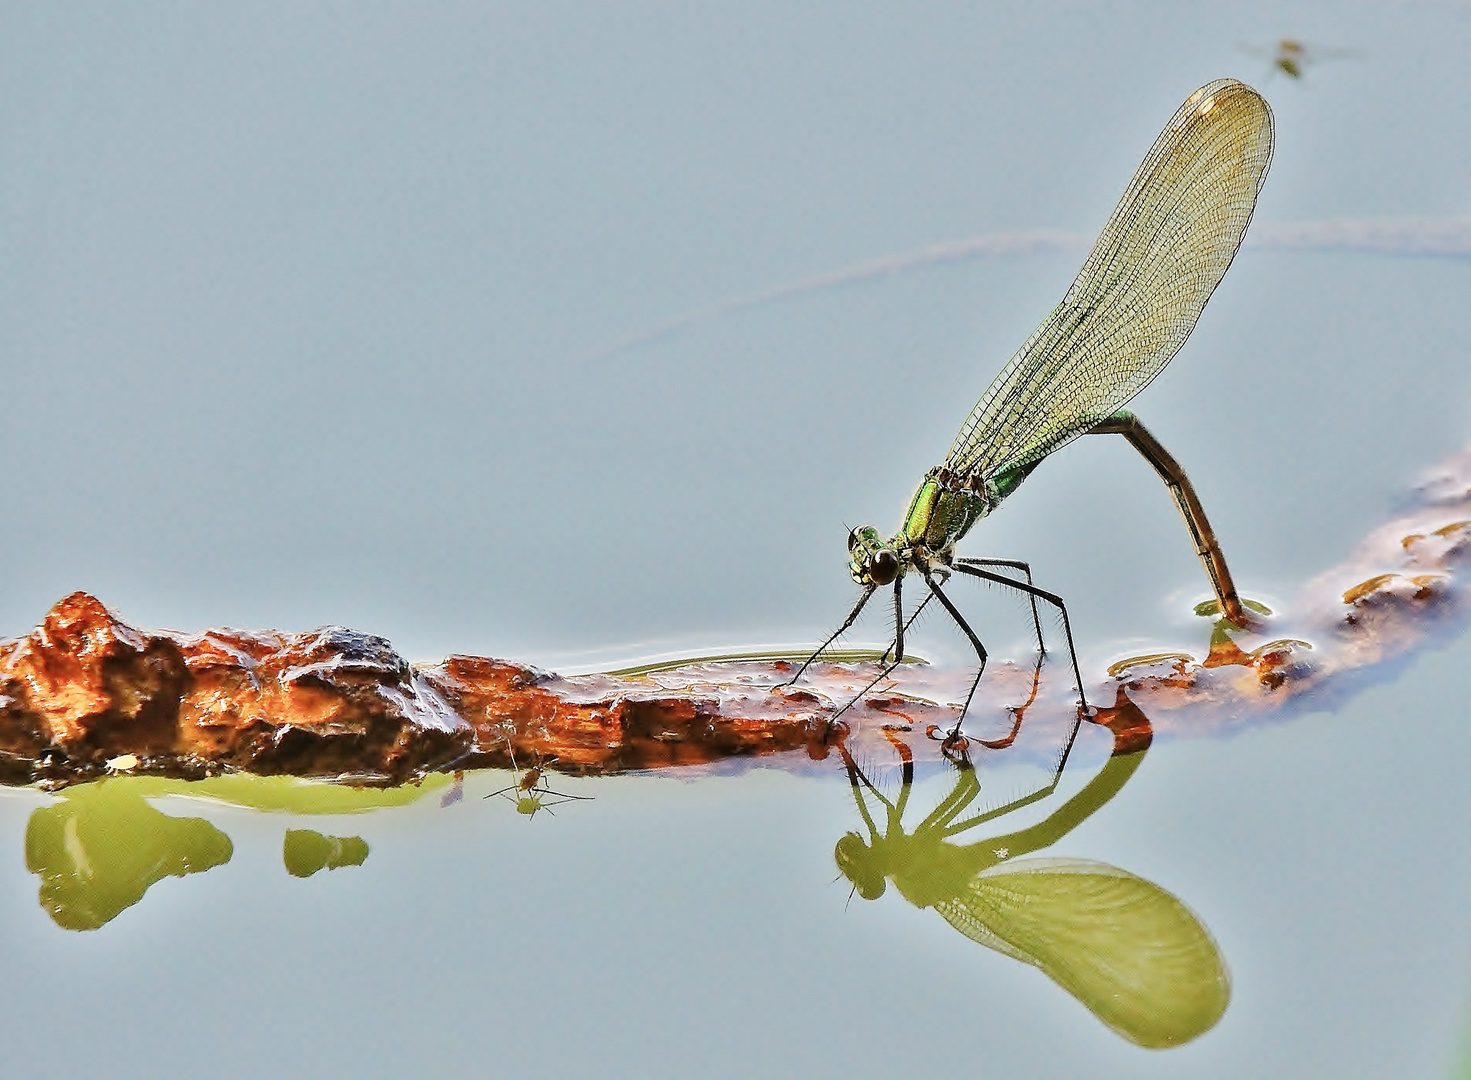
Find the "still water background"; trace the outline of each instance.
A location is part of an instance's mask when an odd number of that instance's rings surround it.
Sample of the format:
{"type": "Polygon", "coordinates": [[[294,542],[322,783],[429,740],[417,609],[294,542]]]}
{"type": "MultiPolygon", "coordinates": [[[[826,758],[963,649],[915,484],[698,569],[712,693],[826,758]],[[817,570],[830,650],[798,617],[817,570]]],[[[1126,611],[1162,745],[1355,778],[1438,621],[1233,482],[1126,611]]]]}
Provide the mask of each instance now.
{"type": "MultiPolygon", "coordinates": [[[[1425,3],[1320,6],[984,5],[242,5],[10,5],[0,18],[0,303],[8,506],[0,634],[24,634],[59,596],[83,587],[145,627],[346,625],[386,636],[414,659],[470,651],[575,668],[658,653],[819,641],[852,602],[842,538],[852,524],[891,526],[987,381],[1067,287],[1080,256],[1064,251],[948,263],[701,320],[633,348],[609,349],[687,312],[858,262],[983,233],[1098,229],[1161,125],[1191,89],[1228,73],[1262,89],[1277,114],[1278,151],[1256,216],[1259,224],[1413,217],[1448,222],[1471,211],[1466,5],[1425,3]],[[1270,49],[1288,35],[1323,51],[1301,81],[1271,73],[1270,49]]],[[[1126,1045],[1037,972],[980,948],[893,895],[865,904],[834,883],[833,842],[858,823],[844,781],[758,771],[726,779],[623,778],[574,786],[597,799],[530,822],[478,797],[500,778],[472,779],[467,798],[311,826],[370,841],[366,864],[297,881],[281,869],[283,818],[194,806],[234,839],[229,865],[160,886],[98,933],[67,934],[45,917],[20,851],[34,792],[0,798],[6,1058],[31,1075],[156,1075],[565,1069],[591,1075],[886,1075],[986,1069],[1032,1075],[1453,1075],[1471,1008],[1464,706],[1467,640],[1421,656],[1336,709],[1230,738],[1162,741],[1121,796],[1055,851],[1123,866],[1179,895],[1213,931],[1233,973],[1233,1003],[1219,1027],[1186,1048],[1154,1054],[1126,1045]]],[[[1196,480],[1244,592],[1279,607],[1385,517],[1422,470],[1471,438],[1464,257],[1246,250],[1183,353],[1135,407],[1196,480]]],[[[1086,672],[1134,651],[1203,647],[1201,574],[1159,483],[1121,440],[1087,440],[1052,459],[970,542],[971,552],[1022,557],[1069,602],[1086,672]]],[[[917,649],[943,662],[964,652],[935,620],[917,649]]],[[[986,633],[1000,656],[1025,653],[1021,624],[986,633]]]]}

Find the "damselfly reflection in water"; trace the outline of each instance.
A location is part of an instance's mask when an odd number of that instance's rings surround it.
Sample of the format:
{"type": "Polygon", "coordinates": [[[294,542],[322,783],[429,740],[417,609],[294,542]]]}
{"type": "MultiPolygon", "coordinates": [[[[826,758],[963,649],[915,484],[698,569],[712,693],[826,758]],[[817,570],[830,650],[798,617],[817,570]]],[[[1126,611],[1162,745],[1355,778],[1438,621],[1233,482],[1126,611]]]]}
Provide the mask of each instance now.
{"type": "Polygon", "coordinates": [[[517,768],[513,749],[508,745],[513,775],[516,782],[483,797],[489,799],[499,796],[515,804],[517,813],[531,817],[542,809],[552,814],[550,807],[571,801],[591,801],[591,796],[577,796],[556,792],[544,784],[543,769],[557,759],[539,759],[534,766],[522,772],[517,768]]]}
{"type": "Polygon", "coordinates": [[[839,716],[888,676],[903,657],[905,632],[930,601],[937,599],[974,648],[978,666],[950,735],[956,739],[987,663],[988,651],[944,588],[953,572],[1014,590],[1029,598],[1039,653],[1046,654],[1038,601],[1056,610],[1067,646],[1079,699],[1079,714],[1056,767],[1060,775],[1087,704],[1067,610],[1061,596],[1036,586],[1027,562],[1010,559],[956,557],[955,545],[1019,486],[1046,457],[1083,434],[1121,434],[1156,470],[1175,498],[1225,617],[1244,627],[1250,621],[1197,495],[1180,465],[1124,405],[1150,382],[1180,350],[1241,245],[1272,155],[1273,123],[1270,108],[1257,92],[1236,80],[1221,78],[1199,89],[1176,112],[1146,156],[1067,293],[991,384],[966,420],[943,464],[931,469],[921,482],[898,532],[886,542],[872,525],[854,529],[849,536],[850,574],[864,590],[846,619],[789,681],[794,682],[855,621],[879,588],[893,585],[894,635],[880,674],[835,715],[839,716]],[[911,572],[920,576],[929,592],[906,620],[901,587],[911,572]]]}
{"type": "Polygon", "coordinates": [[[1056,843],[1113,798],[1137,771],[1153,736],[1149,722],[1123,695],[1095,718],[1114,734],[1113,752],[1101,771],[1080,791],[1036,825],[964,844],[954,842],[960,835],[1038,799],[1038,792],[988,811],[967,814],[982,791],[976,769],[966,761],[952,762],[957,774],[953,790],[909,833],[902,827],[914,780],[913,755],[902,739],[889,737],[902,762],[902,783],[896,799],[890,802],[857,764],[842,740],[839,744],[866,835],[851,831],[836,843],[835,860],[857,895],[872,901],[883,895],[890,880],[913,906],[933,909],[966,938],[1039,969],[1119,1034],[1145,1047],[1164,1047],[1185,1043],[1215,1026],[1227,1007],[1231,991],[1224,963],[1209,932],[1181,901],[1159,886],[1107,863],[1071,858],[1021,858],[1056,843]],[[885,821],[881,829],[870,810],[869,798],[885,821]]]}

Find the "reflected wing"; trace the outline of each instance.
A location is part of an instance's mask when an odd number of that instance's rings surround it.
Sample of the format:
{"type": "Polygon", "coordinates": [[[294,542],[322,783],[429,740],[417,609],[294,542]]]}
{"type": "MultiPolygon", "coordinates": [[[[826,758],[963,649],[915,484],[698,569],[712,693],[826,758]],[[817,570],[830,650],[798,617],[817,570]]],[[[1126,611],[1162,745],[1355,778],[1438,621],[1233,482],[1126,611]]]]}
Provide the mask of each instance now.
{"type": "Polygon", "coordinates": [[[1249,224],[1273,151],[1273,123],[1270,109],[1258,93],[1236,80],[1224,79],[1207,84],[1188,98],[1157,139],[1103,230],[1064,299],[1033,334],[987,390],[960,431],[945,464],[962,475],[976,470],[986,476],[1037,461],[1115,412],[1158,374],[1186,341],[1208,299],[1232,261],[1249,224]]]}
{"type": "Polygon", "coordinates": [[[1156,885],[1110,865],[1085,860],[1042,858],[1008,862],[973,877],[964,895],[934,906],[957,930],[981,944],[1039,968],[1121,1035],[1146,1048],[1183,1044],[1215,1026],[1230,1000],[1229,977],[1210,933],[1178,899],[1156,885]]]}

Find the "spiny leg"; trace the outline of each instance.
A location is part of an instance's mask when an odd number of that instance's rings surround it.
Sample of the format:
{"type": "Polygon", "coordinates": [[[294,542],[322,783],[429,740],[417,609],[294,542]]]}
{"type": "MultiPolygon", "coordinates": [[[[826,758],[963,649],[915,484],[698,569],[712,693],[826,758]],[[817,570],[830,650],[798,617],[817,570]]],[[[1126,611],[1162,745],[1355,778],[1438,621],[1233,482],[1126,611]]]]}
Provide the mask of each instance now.
{"type": "MultiPolygon", "coordinates": [[[[1089,699],[1083,689],[1083,670],[1078,665],[1078,651],[1072,642],[1072,624],[1068,620],[1068,607],[1057,594],[1020,581],[973,566],[962,565],[958,563],[954,567],[965,574],[1023,591],[1049,603],[1062,615],[1062,632],[1068,641],[1068,655],[1072,660],[1072,675],[1078,683],[1078,703],[1081,707],[1078,715],[1086,714],[1089,704],[1089,699]]],[[[1068,750],[1072,750],[1072,739],[1068,739],[1068,750]]],[[[1064,763],[1067,758],[1064,751],[1064,763]]]]}
{"type": "Polygon", "coordinates": [[[903,614],[902,603],[902,590],[903,576],[902,574],[893,581],[893,598],[895,629],[894,646],[894,662],[901,662],[904,654],[904,633],[906,626],[903,614]]]}
{"type": "Polygon", "coordinates": [[[872,842],[878,842],[882,835],[873,820],[863,796],[860,783],[868,788],[888,808],[892,809],[892,805],[887,800],[860,770],[844,742],[839,741],[838,745],[844,761],[857,807],[866,827],[869,831],[872,842]]]}
{"type": "MultiPolygon", "coordinates": [[[[1077,735],[1081,728],[1083,713],[1080,709],[1075,718],[1068,737],[1057,758],[1052,775],[1046,784],[1025,795],[956,823],[952,820],[959,812],[947,816],[946,820],[937,823],[943,826],[942,836],[947,838],[1041,800],[1052,794],[1057,788],[1077,735]]],[[[1038,685],[1034,679],[1033,699],[1038,685]]],[[[1040,656],[1036,672],[1040,674],[1040,656]]],[[[1022,709],[1031,705],[1030,700],[1022,709]]]]}
{"type": "MultiPolygon", "coordinates": [[[[829,718],[827,729],[830,733],[832,724],[867,695],[878,683],[882,681],[902,662],[903,652],[903,636],[907,625],[903,617],[902,602],[902,575],[894,580],[894,605],[895,623],[894,658],[885,664],[880,672],[869,684],[829,718]]],[[[888,655],[887,649],[884,656],[888,655]]]]}
{"type": "Polygon", "coordinates": [[[955,835],[1048,797],[1056,790],[1075,738],[1081,723],[1081,714],[1075,721],[1072,731],[1049,782],[1028,794],[959,822],[948,824],[942,833],[944,837],[955,835]]]}
{"type": "MultiPolygon", "coordinates": [[[[966,696],[958,718],[946,741],[953,741],[958,736],[960,728],[985,669],[988,656],[987,650],[955,606],[940,588],[929,570],[922,571],[925,580],[933,595],[938,599],[971,642],[977,654],[979,663],[978,670],[966,696]]],[[[970,568],[969,573],[985,573],[970,568]]],[[[1003,582],[1008,579],[996,577],[1003,582]]]]}
{"type": "MultiPolygon", "coordinates": [[[[1115,745],[1109,761],[1101,772],[1080,791],[1040,823],[1013,834],[1013,849],[1018,852],[1038,850],[1054,843],[1116,794],[1133,774],[1142,760],[1149,743],[1147,737],[1142,747],[1132,750],[1121,749],[1118,731],[1114,731],[1115,745]],[[1031,837],[1031,843],[1018,843],[1024,837],[1031,837]]],[[[1075,722],[1071,733],[1059,756],[1049,782],[1028,794],[946,827],[941,835],[948,838],[1048,797],[1057,788],[1082,720],[1081,713],[1075,722]]]]}
{"type": "Polygon", "coordinates": [[[828,719],[828,730],[844,714],[862,700],[899,665],[900,660],[891,660],[885,664],[879,674],[857,694],[828,719]]]}
{"type": "MultiPolygon", "coordinates": [[[[933,598],[933,596],[926,596],[915,609],[904,623],[904,632],[908,633],[920,615],[928,604],[933,598]]],[[[880,657],[880,662],[886,662],[889,658],[890,653],[887,649],[880,657]]],[[[902,652],[897,658],[902,662],[902,652]]]]}
{"type": "MultiPolygon", "coordinates": [[[[1035,587],[1029,564],[1019,560],[988,558],[961,558],[955,563],[976,567],[996,566],[1020,570],[1025,574],[1027,585],[1035,587]]],[[[1036,596],[1029,594],[1029,599],[1034,621],[1034,626],[1037,637],[1039,651],[1045,655],[1047,651],[1043,637],[1036,596]]]]}
{"type": "Polygon", "coordinates": [[[856,803],[875,847],[884,835],[902,834],[902,819],[911,793],[915,775],[913,756],[907,744],[896,738],[886,729],[884,735],[899,754],[901,761],[901,787],[896,802],[890,802],[860,768],[843,740],[839,740],[838,747],[843,757],[856,803]],[[881,834],[876,826],[865,802],[860,784],[868,790],[886,809],[887,816],[885,833],[881,834]]]}
{"type": "Polygon", "coordinates": [[[868,602],[877,590],[878,585],[868,585],[856,604],[844,621],[829,637],[799,668],[792,678],[781,685],[792,686],[819,656],[830,647],[835,640],[853,625],[868,602]]]}
{"type": "Polygon", "coordinates": [[[967,809],[981,793],[981,786],[974,767],[968,763],[955,766],[961,774],[954,788],[925,818],[913,831],[916,835],[935,829],[943,829],[956,817],[967,809]]]}

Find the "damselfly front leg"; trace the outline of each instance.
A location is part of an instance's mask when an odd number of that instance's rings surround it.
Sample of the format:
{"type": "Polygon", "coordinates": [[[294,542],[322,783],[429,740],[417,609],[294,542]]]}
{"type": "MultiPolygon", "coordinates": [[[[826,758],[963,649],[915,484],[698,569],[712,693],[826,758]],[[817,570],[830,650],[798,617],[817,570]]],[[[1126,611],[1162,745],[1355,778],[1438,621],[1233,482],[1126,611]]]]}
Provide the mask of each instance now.
{"type": "MultiPolygon", "coordinates": [[[[908,633],[933,597],[927,595],[904,622],[902,629],[903,633],[908,633]]],[[[895,641],[880,657],[881,662],[888,660],[891,652],[896,660],[903,662],[902,636],[896,632],[895,641]]]]}
{"type": "Polygon", "coordinates": [[[781,685],[790,687],[802,676],[810,665],[830,647],[845,632],[853,625],[878,588],[876,584],[867,587],[847,617],[840,625],[801,665],[791,678],[781,685]]]}
{"type": "MultiPolygon", "coordinates": [[[[1011,587],[1027,595],[1031,609],[1039,654],[1044,657],[1047,653],[1037,602],[1039,598],[1058,607],[1061,614],[1074,672],[1080,691],[1080,706],[1086,714],[1087,706],[1081,690],[1081,678],[1066,610],[1059,596],[1034,586],[1029,564],[1019,560],[984,558],[964,558],[947,565],[935,562],[923,574],[930,592],[906,619],[902,606],[902,577],[893,580],[895,625],[893,643],[880,658],[882,668],[874,678],[829,718],[829,726],[848,711],[888,677],[902,660],[905,635],[931,600],[938,599],[970,642],[977,655],[978,669],[962,705],[960,713],[946,740],[952,743],[960,737],[960,729],[986,666],[989,654],[978,636],[941,588],[952,570],[1011,587]],[[983,567],[994,567],[1020,571],[1026,578],[1025,582],[988,571],[983,567]]],[[[805,661],[786,685],[790,685],[854,622],[879,586],[867,587],[847,620],[805,661]]],[[[1015,736],[1019,720],[1007,743],[1015,736]]]]}
{"type": "MultiPolygon", "coordinates": [[[[906,619],[903,614],[901,580],[895,580],[894,605],[895,632],[892,642],[879,657],[881,671],[868,685],[827,719],[829,727],[881,682],[904,660],[904,638],[931,598],[927,596],[906,619]]],[[[781,685],[792,686],[813,662],[817,660],[856,620],[879,586],[867,587],[848,617],[801,665],[793,676],[781,685]]]]}
{"type": "Polygon", "coordinates": [[[907,627],[919,613],[918,608],[907,624],[904,618],[902,604],[902,585],[903,577],[894,579],[893,603],[895,626],[895,637],[892,645],[893,659],[887,660],[890,650],[886,649],[880,660],[883,666],[880,672],[869,684],[829,718],[827,730],[831,732],[831,727],[834,722],[861,700],[880,682],[887,678],[892,671],[902,662],[904,651],[903,647],[904,635],[907,627]]]}

